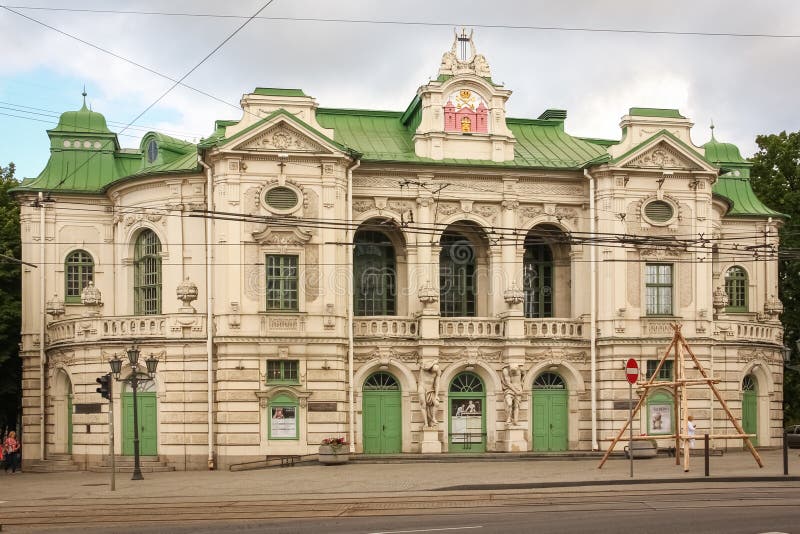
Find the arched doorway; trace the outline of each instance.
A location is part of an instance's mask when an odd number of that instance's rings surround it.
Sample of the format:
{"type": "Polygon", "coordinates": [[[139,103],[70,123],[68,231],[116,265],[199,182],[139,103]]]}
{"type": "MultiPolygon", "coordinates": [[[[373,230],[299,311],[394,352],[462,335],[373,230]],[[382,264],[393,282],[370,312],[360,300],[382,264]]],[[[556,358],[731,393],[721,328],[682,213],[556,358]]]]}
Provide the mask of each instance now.
{"type": "Polygon", "coordinates": [[[758,400],[757,383],[755,377],[751,374],[744,377],[742,384],[742,426],[746,434],[756,434],[756,437],[751,438],[751,443],[755,446],[759,445],[757,436],[758,430],[758,400]]]}
{"type": "Polygon", "coordinates": [[[64,370],[60,369],[55,374],[52,400],[54,413],[54,434],[53,453],[62,454],[72,454],[72,385],[69,377],[64,370]]]}
{"type": "MultiPolygon", "coordinates": [[[[141,456],[157,456],[157,401],[154,381],[141,382],[137,391],[137,406],[139,430],[139,447],[141,456]]],[[[123,416],[122,439],[122,454],[133,456],[134,452],[133,394],[126,382],[122,394],[122,412],[123,416]]]]}
{"type": "Polygon", "coordinates": [[[449,433],[450,439],[449,452],[486,452],[486,432],[485,417],[486,397],[484,385],[479,376],[470,372],[463,372],[454,377],[449,388],[449,433]]]}
{"type": "Polygon", "coordinates": [[[533,450],[542,452],[563,451],[568,450],[568,392],[565,381],[560,375],[550,372],[546,372],[539,375],[533,383],[533,450]]]}
{"type": "Polygon", "coordinates": [[[402,452],[402,424],[401,393],[399,385],[394,376],[385,372],[378,372],[369,376],[365,381],[363,387],[363,406],[362,421],[364,454],[388,454],[402,452]]]}

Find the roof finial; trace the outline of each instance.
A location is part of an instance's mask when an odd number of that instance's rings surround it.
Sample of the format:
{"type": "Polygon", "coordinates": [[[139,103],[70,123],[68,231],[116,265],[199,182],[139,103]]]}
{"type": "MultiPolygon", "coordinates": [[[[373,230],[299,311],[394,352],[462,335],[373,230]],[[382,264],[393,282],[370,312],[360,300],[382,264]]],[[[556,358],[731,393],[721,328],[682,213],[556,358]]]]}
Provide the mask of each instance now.
{"type": "Polygon", "coordinates": [[[710,127],[712,140],[715,140],[714,133],[714,131],[715,127],[713,122],[713,118],[712,117],[710,127]]]}
{"type": "Polygon", "coordinates": [[[83,98],[83,109],[86,109],[86,99],[87,93],[85,87],[85,83],[84,85],[82,94],[83,98]]]}

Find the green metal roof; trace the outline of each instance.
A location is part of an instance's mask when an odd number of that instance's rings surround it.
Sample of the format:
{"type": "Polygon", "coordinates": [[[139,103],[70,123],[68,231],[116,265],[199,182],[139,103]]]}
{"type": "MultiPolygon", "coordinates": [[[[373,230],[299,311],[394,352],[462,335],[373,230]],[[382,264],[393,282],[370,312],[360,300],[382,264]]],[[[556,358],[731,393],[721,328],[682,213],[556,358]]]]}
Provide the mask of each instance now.
{"type": "Polygon", "coordinates": [[[108,129],[105,118],[102,114],[90,110],[86,107],[85,102],[79,111],[69,111],[61,114],[58,125],[49,132],[78,133],[88,133],[111,134],[112,132],[108,129]]]}
{"type": "Polygon", "coordinates": [[[741,155],[739,149],[735,145],[728,143],[723,143],[716,140],[712,133],[712,139],[702,146],[705,150],[705,157],[708,161],[713,163],[718,166],[727,163],[746,163],[746,161],[741,155]]]}
{"type": "Polygon", "coordinates": [[[269,96],[303,97],[307,96],[301,89],[281,88],[268,88],[258,87],[254,89],[254,94],[269,96]]]}
{"type": "Polygon", "coordinates": [[[519,167],[577,169],[587,162],[605,154],[605,147],[565,134],[562,120],[546,120],[508,119],[507,124],[517,139],[514,161],[496,162],[488,160],[456,159],[435,160],[415,155],[413,139],[415,129],[404,126],[403,119],[413,123],[408,109],[405,113],[397,112],[361,110],[349,110],[318,108],[317,119],[322,127],[334,129],[334,140],[362,153],[364,161],[421,163],[443,165],[467,165],[501,167],[519,167]]]}
{"type": "Polygon", "coordinates": [[[725,216],[729,217],[788,217],[787,216],[771,209],[764,205],[752,189],[749,178],[742,176],[737,176],[735,171],[720,176],[718,180],[714,185],[712,190],[715,195],[720,195],[731,202],[732,206],[730,210],[725,216]]]}
{"type": "Polygon", "coordinates": [[[635,116],[648,117],[674,118],[679,119],[685,119],[686,117],[682,116],[677,109],[652,108],[640,107],[633,107],[629,109],[629,115],[635,116]]]}

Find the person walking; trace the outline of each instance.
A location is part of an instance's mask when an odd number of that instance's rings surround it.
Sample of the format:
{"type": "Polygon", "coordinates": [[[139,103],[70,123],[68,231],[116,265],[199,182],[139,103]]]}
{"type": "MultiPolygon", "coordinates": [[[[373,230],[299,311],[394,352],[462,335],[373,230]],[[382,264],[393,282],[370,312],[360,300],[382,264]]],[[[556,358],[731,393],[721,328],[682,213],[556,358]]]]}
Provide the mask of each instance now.
{"type": "Polygon", "coordinates": [[[3,443],[3,450],[6,458],[5,471],[7,473],[10,467],[12,474],[15,474],[20,465],[20,450],[21,446],[19,442],[16,438],[16,432],[11,430],[3,443]]]}

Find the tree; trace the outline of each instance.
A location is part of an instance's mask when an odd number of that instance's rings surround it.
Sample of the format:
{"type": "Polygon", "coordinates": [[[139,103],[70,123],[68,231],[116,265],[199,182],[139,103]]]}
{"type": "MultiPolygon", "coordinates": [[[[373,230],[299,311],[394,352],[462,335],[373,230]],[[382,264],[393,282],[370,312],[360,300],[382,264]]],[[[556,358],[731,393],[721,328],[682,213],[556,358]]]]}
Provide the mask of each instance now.
{"type": "Polygon", "coordinates": [[[13,429],[19,424],[18,417],[21,404],[21,362],[19,351],[21,324],[21,265],[13,259],[21,259],[20,214],[18,205],[8,192],[19,183],[14,179],[15,167],[12,162],[6,167],[0,166],[0,255],[0,294],[0,430],[13,429]]]}
{"type": "MultiPolygon", "coordinates": [[[[795,343],[800,337],[800,132],[759,135],[755,140],[760,150],[750,159],[753,163],[751,183],[758,197],[771,208],[790,216],[780,231],[779,295],[784,305],[784,311],[781,317],[785,332],[784,339],[785,345],[792,348],[792,364],[800,364],[800,356],[795,343]]],[[[800,424],[800,371],[786,369],[784,376],[784,415],[786,424],[800,424]]]]}

